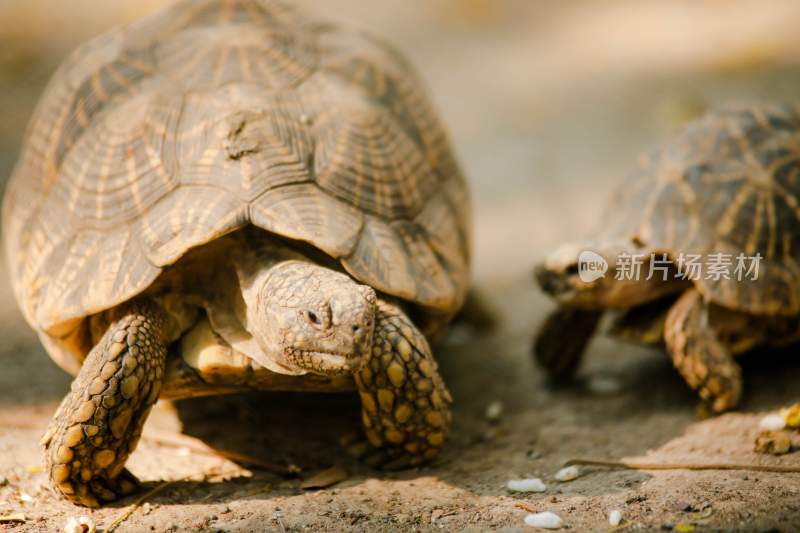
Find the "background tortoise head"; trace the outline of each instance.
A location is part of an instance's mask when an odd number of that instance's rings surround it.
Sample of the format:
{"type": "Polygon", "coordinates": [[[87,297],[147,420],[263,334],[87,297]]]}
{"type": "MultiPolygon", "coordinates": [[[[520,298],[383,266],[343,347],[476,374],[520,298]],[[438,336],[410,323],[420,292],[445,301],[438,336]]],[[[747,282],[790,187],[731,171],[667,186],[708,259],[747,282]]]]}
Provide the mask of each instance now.
{"type": "MultiPolygon", "coordinates": [[[[636,306],[653,300],[665,294],[672,292],[684,284],[670,275],[665,282],[660,274],[648,278],[650,267],[650,251],[635,239],[628,241],[620,239],[604,243],[568,243],[558,247],[537,264],[534,271],[535,277],[541,289],[561,304],[589,309],[624,308],[636,306]],[[625,268],[620,262],[636,254],[643,254],[639,276],[617,276],[618,267],[625,268]],[[592,270],[585,268],[582,276],[580,262],[595,264],[592,270]]],[[[670,263],[667,267],[674,272],[674,267],[670,263]]]]}
{"type": "Polygon", "coordinates": [[[376,293],[372,288],[358,283],[348,276],[321,266],[300,261],[284,261],[264,272],[249,285],[242,288],[247,305],[247,318],[256,340],[264,352],[270,354],[276,362],[293,370],[302,370],[319,374],[338,375],[357,371],[371,352],[376,312],[376,293]]]}

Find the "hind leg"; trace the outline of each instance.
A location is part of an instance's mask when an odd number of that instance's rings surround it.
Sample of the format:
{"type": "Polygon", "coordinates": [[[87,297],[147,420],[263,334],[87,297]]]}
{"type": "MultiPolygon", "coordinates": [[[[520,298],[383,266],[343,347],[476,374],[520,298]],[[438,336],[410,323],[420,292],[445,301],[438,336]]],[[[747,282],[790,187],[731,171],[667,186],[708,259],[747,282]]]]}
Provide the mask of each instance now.
{"type": "Polygon", "coordinates": [[[731,349],[721,341],[711,325],[708,316],[708,307],[701,295],[696,289],[690,289],[683,294],[671,308],[666,318],[664,338],[668,351],[671,355],[673,363],[689,385],[699,392],[701,399],[709,405],[713,411],[719,413],[734,408],[740,400],[742,389],[742,380],[741,369],[734,359],[731,349]]]}
{"type": "Polygon", "coordinates": [[[136,446],[145,421],[160,392],[167,350],[163,339],[165,316],[157,305],[146,301],[127,305],[113,312],[112,321],[104,336],[88,355],[67,396],[63,401],[43,439],[46,470],[56,490],[73,503],[95,508],[102,502],[110,501],[133,492],[137,486],[136,479],[124,469],[125,462],[136,446]]]}

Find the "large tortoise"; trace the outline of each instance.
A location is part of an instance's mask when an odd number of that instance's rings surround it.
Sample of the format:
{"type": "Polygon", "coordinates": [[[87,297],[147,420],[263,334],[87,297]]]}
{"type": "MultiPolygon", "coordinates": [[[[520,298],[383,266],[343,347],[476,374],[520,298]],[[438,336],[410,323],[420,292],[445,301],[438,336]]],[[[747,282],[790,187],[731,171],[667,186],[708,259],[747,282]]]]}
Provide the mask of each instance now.
{"type": "Polygon", "coordinates": [[[560,304],[540,329],[534,349],[538,361],[556,377],[565,377],[573,372],[604,311],[616,310],[611,332],[631,340],[665,344],[673,362],[688,384],[699,391],[704,407],[719,412],[735,407],[740,399],[742,387],[741,370],[733,356],[756,347],[783,345],[800,340],[800,111],[793,105],[729,106],[695,120],[646,157],[621,185],[600,225],[600,234],[586,242],[564,245],[545,258],[536,268],[537,283],[560,304]],[[605,275],[600,275],[604,261],[609,266],[605,275]]]}
{"type": "Polygon", "coordinates": [[[184,0],[142,21],[95,38],[74,52],[51,81],[32,119],[25,146],[6,193],[3,208],[6,253],[17,301],[55,362],[77,377],[43,440],[47,473],[59,492],[75,503],[92,507],[133,491],[136,481],[124,468],[153,403],[160,397],[173,398],[250,389],[359,391],[370,462],[392,467],[418,464],[438,454],[450,424],[450,399],[428,345],[464,302],[469,276],[471,220],[468,192],[439,122],[410,67],[395,51],[368,35],[322,23],[276,2],[253,0],[184,0]]]}

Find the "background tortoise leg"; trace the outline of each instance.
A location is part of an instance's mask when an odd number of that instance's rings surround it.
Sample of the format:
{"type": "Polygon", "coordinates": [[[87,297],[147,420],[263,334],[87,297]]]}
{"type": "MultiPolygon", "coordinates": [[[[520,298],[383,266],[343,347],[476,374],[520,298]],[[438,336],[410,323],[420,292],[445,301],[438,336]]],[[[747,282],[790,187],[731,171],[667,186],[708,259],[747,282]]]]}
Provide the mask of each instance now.
{"type": "Polygon", "coordinates": [[[535,358],[539,364],[547,371],[549,375],[557,380],[565,380],[572,376],[578,367],[585,349],[596,330],[602,315],[602,311],[581,309],[567,306],[562,306],[555,309],[547,318],[537,333],[534,342],[533,350],[535,358]]]}
{"type": "Polygon", "coordinates": [[[137,486],[136,479],[124,469],[125,462],[136,446],[145,421],[160,392],[166,356],[166,348],[163,340],[165,315],[157,305],[149,302],[140,302],[126,305],[112,312],[111,324],[98,344],[91,350],[43,439],[46,470],[56,490],[76,504],[92,507],[133,492],[137,486]]]}
{"type": "Polygon", "coordinates": [[[698,390],[701,398],[717,413],[731,409],[738,404],[742,389],[741,369],[734,359],[731,351],[719,340],[708,319],[708,308],[701,295],[696,289],[690,289],[683,294],[672,307],[667,316],[664,336],[666,345],[675,366],[692,388],[698,390]]]}
{"type": "Polygon", "coordinates": [[[362,401],[362,417],[367,439],[371,448],[364,458],[368,464],[385,468],[401,468],[422,463],[435,457],[442,448],[451,420],[450,406],[452,399],[437,371],[437,366],[426,339],[398,307],[379,300],[372,355],[355,377],[362,401]]]}

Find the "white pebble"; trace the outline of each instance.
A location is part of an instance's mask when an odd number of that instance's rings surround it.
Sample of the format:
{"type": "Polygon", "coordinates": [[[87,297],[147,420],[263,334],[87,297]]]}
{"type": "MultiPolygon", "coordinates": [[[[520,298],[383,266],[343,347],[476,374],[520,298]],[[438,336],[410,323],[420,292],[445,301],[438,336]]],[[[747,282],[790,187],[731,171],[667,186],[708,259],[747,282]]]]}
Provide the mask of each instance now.
{"type": "Polygon", "coordinates": [[[485,416],[487,420],[494,422],[498,420],[501,416],[503,412],[503,403],[499,401],[492,401],[487,407],[485,412],[485,416]]]}
{"type": "Polygon", "coordinates": [[[591,392],[598,395],[612,395],[618,393],[622,387],[620,380],[612,376],[604,375],[597,375],[589,378],[589,379],[586,385],[587,389],[591,392]]]}
{"type": "Polygon", "coordinates": [[[540,493],[546,491],[546,485],[538,478],[528,478],[530,479],[509,480],[507,483],[507,490],[514,492],[536,492],[540,493]]]}
{"type": "Polygon", "coordinates": [[[617,526],[621,523],[622,519],[622,515],[621,511],[617,510],[612,510],[609,514],[609,519],[608,517],[609,524],[613,527],[617,526]]]}
{"type": "Polygon", "coordinates": [[[73,517],[68,520],[64,528],[65,533],[96,533],[96,525],[90,517],[86,516],[81,516],[77,518],[73,517]]]}
{"type": "Polygon", "coordinates": [[[571,481],[579,477],[579,469],[575,466],[571,466],[560,469],[554,476],[557,481],[564,482],[571,481]]]}
{"type": "Polygon", "coordinates": [[[527,515],[524,520],[525,524],[529,526],[545,529],[560,529],[563,525],[563,521],[557,514],[547,511],[549,512],[541,512],[527,515]]]}
{"type": "Polygon", "coordinates": [[[771,431],[775,431],[780,430],[785,428],[786,422],[785,418],[778,414],[770,414],[761,419],[759,425],[762,429],[771,431]]]}

